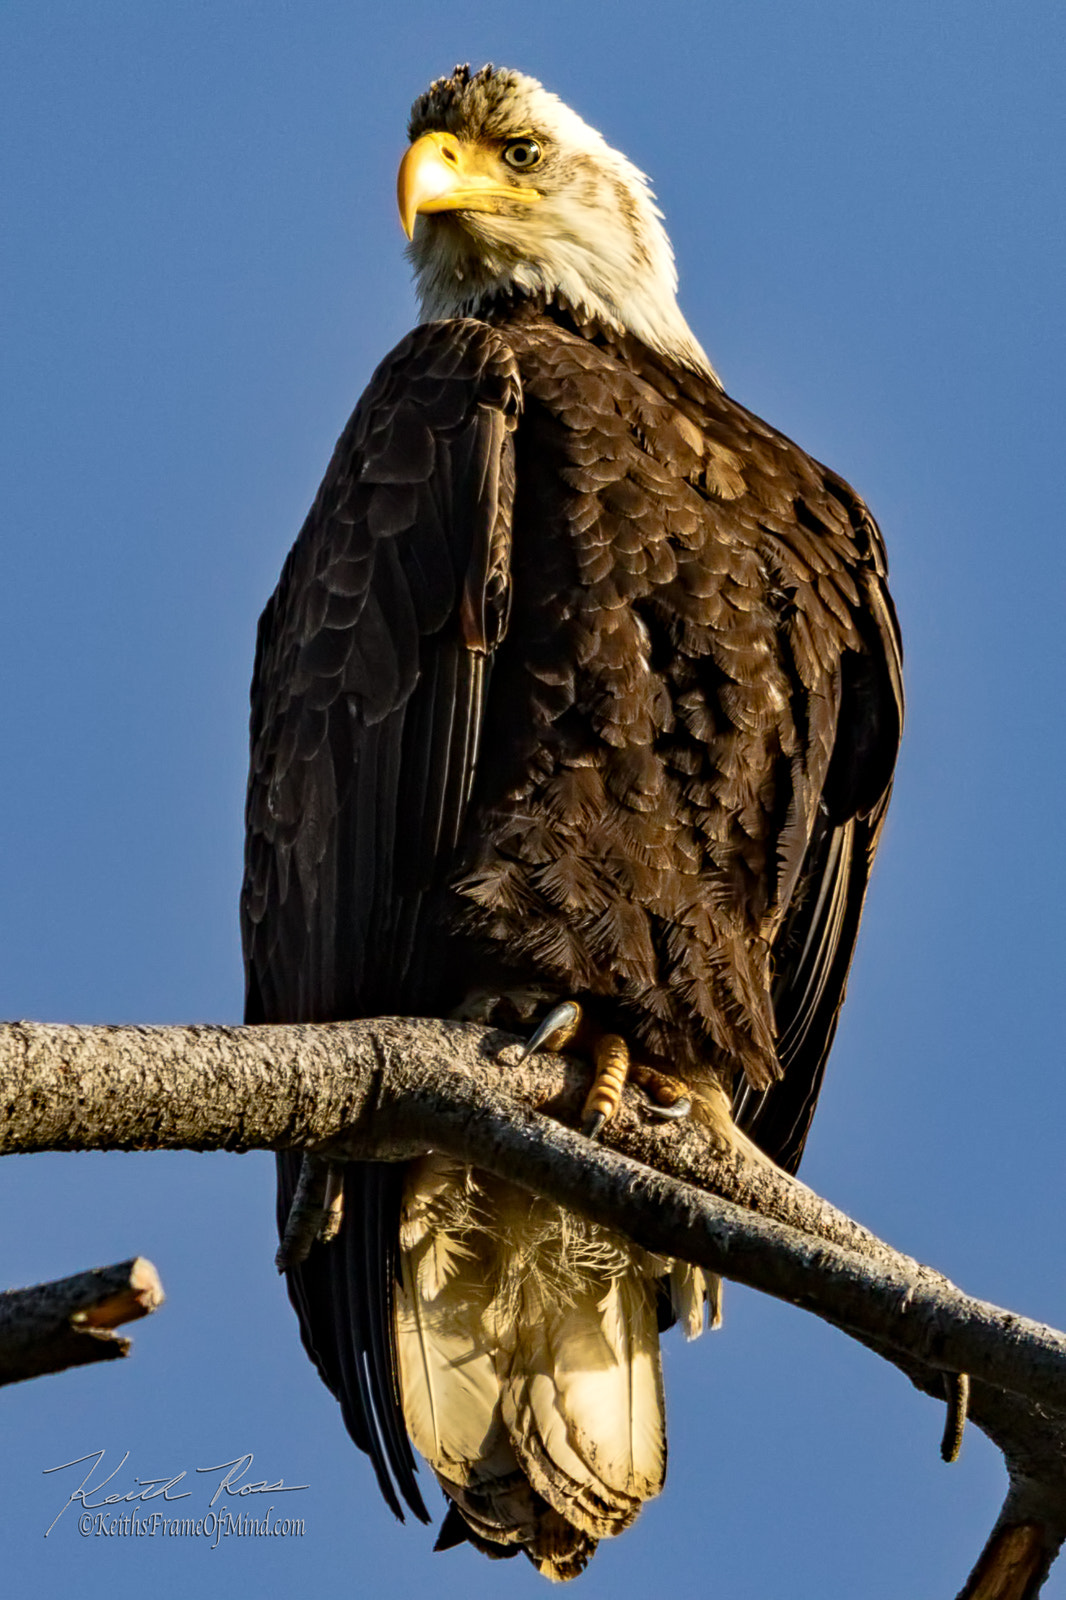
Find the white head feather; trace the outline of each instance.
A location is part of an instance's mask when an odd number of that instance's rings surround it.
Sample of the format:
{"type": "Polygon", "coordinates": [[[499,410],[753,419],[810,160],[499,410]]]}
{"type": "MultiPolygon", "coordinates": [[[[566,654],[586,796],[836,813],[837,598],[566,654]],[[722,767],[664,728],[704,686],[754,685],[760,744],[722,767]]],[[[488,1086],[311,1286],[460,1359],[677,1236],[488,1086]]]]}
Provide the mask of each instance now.
{"type": "Polygon", "coordinates": [[[428,320],[478,314],[509,291],[558,299],[609,327],[629,332],[653,349],[714,378],[713,368],[677,305],[677,275],[672,248],[647,176],[538,81],[514,71],[486,67],[474,75],[459,67],[451,78],[437,80],[412,108],[409,130],[412,140],[432,131],[449,132],[464,140],[499,144],[522,134],[540,143],[544,159],[531,178],[542,199],[535,205],[504,206],[495,212],[449,211],[419,217],[410,250],[423,317],[428,320]]]}

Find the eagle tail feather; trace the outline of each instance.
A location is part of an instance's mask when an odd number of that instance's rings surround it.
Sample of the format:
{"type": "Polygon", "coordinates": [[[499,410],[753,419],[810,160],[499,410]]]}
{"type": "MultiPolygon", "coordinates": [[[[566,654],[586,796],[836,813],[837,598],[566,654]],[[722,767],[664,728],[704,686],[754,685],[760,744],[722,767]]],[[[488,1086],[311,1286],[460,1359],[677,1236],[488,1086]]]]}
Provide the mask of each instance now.
{"type": "Polygon", "coordinates": [[[686,1340],[694,1340],[702,1334],[705,1324],[713,1330],[721,1326],[722,1280],[718,1275],[684,1262],[675,1261],[670,1269],[669,1280],[670,1300],[674,1318],[681,1328],[686,1340]]]}
{"type": "MultiPolygon", "coordinates": [[[[620,1533],[663,1485],[666,1449],[656,1304],[658,1280],[669,1270],[668,1264],[522,1190],[433,1153],[410,1169],[404,1195],[396,1308],[396,1339],[404,1414],[415,1445],[426,1458],[477,1547],[521,1548],[545,1576],[563,1581],[583,1570],[599,1539],[620,1533]]],[[[702,1306],[706,1290],[699,1269],[689,1269],[688,1301],[702,1306]]],[[[460,1541],[455,1521],[449,1512],[442,1548],[460,1541]]]]}

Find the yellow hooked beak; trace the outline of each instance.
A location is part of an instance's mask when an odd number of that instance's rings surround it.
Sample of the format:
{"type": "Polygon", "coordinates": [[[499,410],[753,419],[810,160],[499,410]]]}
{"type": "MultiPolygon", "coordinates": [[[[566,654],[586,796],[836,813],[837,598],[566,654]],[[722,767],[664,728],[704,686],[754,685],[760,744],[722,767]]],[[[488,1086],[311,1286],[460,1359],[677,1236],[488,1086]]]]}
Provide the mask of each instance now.
{"type": "Polygon", "coordinates": [[[430,132],[417,139],[404,155],[398,172],[397,195],[401,223],[408,238],[412,239],[416,215],[448,210],[497,211],[501,200],[531,203],[542,198],[537,189],[501,180],[495,154],[482,147],[463,141],[446,132],[430,132]]]}

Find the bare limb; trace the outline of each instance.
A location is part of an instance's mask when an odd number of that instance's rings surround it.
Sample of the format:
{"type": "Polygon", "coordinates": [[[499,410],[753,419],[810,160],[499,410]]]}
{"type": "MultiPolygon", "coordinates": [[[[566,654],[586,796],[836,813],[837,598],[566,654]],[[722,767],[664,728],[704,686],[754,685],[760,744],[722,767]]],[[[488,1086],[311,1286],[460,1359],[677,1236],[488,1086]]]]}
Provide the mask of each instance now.
{"type": "Polygon", "coordinates": [[[0,1384],[7,1384],[95,1361],[117,1359],[128,1355],[132,1342],[113,1333],[114,1328],[152,1313],[163,1303],[164,1295],[157,1271],[148,1260],[140,1257],[112,1266],[86,1271],[64,1279],[0,1294],[0,1384]]]}
{"type": "Polygon", "coordinates": [[[399,1160],[433,1147],[460,1155],[628,1234],[649,1249],[681,1257],[808,1309],[941,1371],[965,1371],[1043,1404],[1066,1408],[1066,1336],[963,1294],[939,1274],[892,1249],[772,1165],[716,1154],[697,1127],[644,1123],[631,1100],[597,1146],[539,1111],[572,1116],[579,1103],[585,1072],[556,1057],[537,1056],[518,1068],[499,1064],[506,1036],[478,1026],[430,1021],[378,1020],[346,1025],[245,1028],[91,1028],[14,1024],[0,1028],[0,1094],[8,1115],[0,1125],[0,1152],[83,1149],[231,1149],[306,1147],[337,1157],[399,1160]],[[646,1164],[634,1169],[621,1155],[646,1164]]]}
{"type": "Polygon", "coordinates": [[[454,1153],[625,1233],[651,1251],[679,1257],[813,1311],[900,1367],[917,1387],[943,1401],[946,1380],[957,1398],[969,1373],[971,1417],[1003,1450],[1011,1480],[1007,1502],[964,1594],[967,1600],[1030,1600],[1066,1535],[1066,1335],[964,1294],[941,1275],[894,1250],[763,1159],[719,1152],[697,1127],[648,1123],[630,1098],[597,1147],[554,1118],[576,1120],[588,1075],[556,1057],[536,1056],[517,1067],[506,1035],[470,1024],[387,1019],[353,1024],[259,1028],[81,1028],[15,1024],[0,1026],[0,1150],[309,1148],[328,1159],[404,1159],[430,1147],[454,1153]]]}

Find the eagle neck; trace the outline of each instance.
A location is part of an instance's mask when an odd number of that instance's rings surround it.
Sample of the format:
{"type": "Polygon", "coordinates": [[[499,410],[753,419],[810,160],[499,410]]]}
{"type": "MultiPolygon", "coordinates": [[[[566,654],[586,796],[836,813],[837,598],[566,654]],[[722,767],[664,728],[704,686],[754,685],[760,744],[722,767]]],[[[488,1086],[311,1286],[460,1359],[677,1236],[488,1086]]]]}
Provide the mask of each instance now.
{"type": "Polygon", "coordinates": [[[657,350],[636,335],[569,302],[562,295],[530,294],[511,290],[500,294],[478,311],[479,318],[501,328],[546,321],[612,355],[625,366],[642,374],[667,395],[673,391],[684,393],[699,405],[706,400],[708,393],[721,394],[722,385],[713,369],[696,365],[681,357],[657,350]]]}
{"type": "Polygon", "coordinates": [[[642,348],[652,358],[690,372],[720,390],[721,382],[706,356],[678,314],[679,325],[683,332],[675,343],[648,340],[600,310],[576,303],[557,290],[532,289],[511,284],[473,295],[466,303],[448,308],[424,303],[423,314],[427,320],[445,319],[449,316],[472,317],[496,325],[545,317],[600,346],[614,348],[620,353],[626,348],[642,348]]]}

